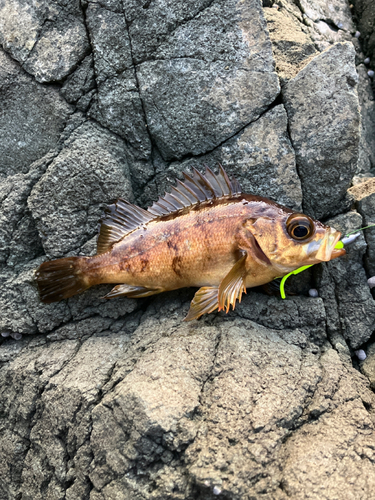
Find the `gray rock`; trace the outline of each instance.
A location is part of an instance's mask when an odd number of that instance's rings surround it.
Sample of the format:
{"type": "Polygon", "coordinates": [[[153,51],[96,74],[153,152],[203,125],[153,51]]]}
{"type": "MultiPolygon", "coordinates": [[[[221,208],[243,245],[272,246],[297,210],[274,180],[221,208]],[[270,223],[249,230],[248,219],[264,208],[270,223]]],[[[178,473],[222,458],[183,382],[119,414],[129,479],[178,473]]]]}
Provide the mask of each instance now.
{"type": "Polygon", "coordinates": [[[1,101],[0,126],[1,141],[0,146],[0,178],[9,175],[27,172],[31,164],[42,157],[51,149],[55,148],[69,116],[73,110],[60,96],[55,88],[41,86],[30,77],[0,49],[0,97],[1,101]]]}
{"type": "Polygon", "coordinates": [[[117,76],[127,69],[131,68],[133,65],[130,41],[123,12],[113,12],[103,7],[99,4],[90,2],[86,11],[87,24],[94,55],[96,79],[98,85],[108,78],[117,76]]]}
{"type": "Polygon", "coordinates": [[[71,313],[66,302],[61,302],[57,304],[47,305],[41,303],[35,282],[34,276],[35,270],[42,262],[44,258],[39,258],[29,261],[27,264],[13,272],[4,272],[0,274],[0,280],[2,292],[0,303],[0,329],[23,334],[34,334],[40,332],[44,333],[49,332],[61,324],[71,319],[71,313]]]}
{"type": "Polygon", "coordinates": [[[374,343],[371,343],[367,349],[367,355],[364,359],[364,361],[361,365],[361,372],[369,379],[371,387],[374,391],[375,387],[375,347],[374,343]]]}
{"type": "Polygon", "coordinates": [[[23,67],[40,82],[47,82],[60,81],[70,73],[89,52],[89,45],[84,24],[79,18],[72,21],[64,20],[60,22],[55,22],[50,26],[47,24],[40,37],[34,46],[27,60],[23,63],[23,67]]]}
{"type": "MultiPolygon", "coordinates": [[[[292,330],[282,339],[277,331],[265,328],[245,319],[217,318],[214,325],[207,321],[180,323],[188,304],[176,297],[160,298],[145,313],[140,325],[130,332],[105,330],[87,337],[96,325],[76,324],[86,335],[84,339],[51,337],[48,343],[40,338],[30,346],[23,340],[16,351],[6,348],[9,361],[0,371],[2,399],[11,401],[19,384],[23,386],[22,405],[16,412],[11,404],[2,411],[1,486],[16,496],[21,490],[27,493],[25,498],[41,498],[47,494],[56,499],[65,493],[67,498],[161,498],[182,499],[209,498],[215,487],[236,500],[249,493],[256,496],[265,491],[270,498],[285,498],[281,490],[294,492],[300,482],[306,457],[328,455],[332,468],[341,463],[342,445],[354,454],[346,463],[346,471],[357,472],[360,481],[372,478],[371,462],[354,458],[357,447],[369,454],[373,445],[371,431],[373,425],[362,402],[373,404],[374,398],[363,378],[330,348],[323,353],[311,344],[301,347],[292,330]],[[10,475],[8,466],[16,460],[26,467],[15,466],[10,475]],[[342,435],[351,440],[342,444],[342,435]]],[[[313,477],[321,473],[325,494],[321,497],[344,496],[344,491],[357,491],[356,483],[347,483],[333,472],[333,478],[323,476],[327,464],[305,473],[303,495],[309,495],[317,487],[313,477]]]]}
{"type": "MultiPolygon", "coordinates": [[[[363,217],[364,227],[375,223],[375,178],[372,177],[360,184],[351,188],[349,190],[355,199],[358,210],[363,217]]],[[[364,232],[368,246],[365,259],[366,267],[370,277],[375,274],[375,228],[370,228],[364,232]]]]}
{"type": "Polygon", "coordinates": [[[234,175],[241,185],[243,192],[251,193],[273,199],[282,204],[297,210],[302,210],[302,194],[301,187],[296,170],[294,153],[289,138],[287,127],[287,116],[283,106],[279,105],[266,113],[258,120],[247,127],[241,132],[218,147],[212,153],[180,162],[174,162],[167,166],[161,159],[155,163],[157,172],[154,183],[147,186],[143,198],[144,203],[152,204],[158,194],[168,189],[176,177],[182,178],[181,173],[194,167],[203,172],[203,165],[208,164],[213,170],[217,172],[217,163],[221,163],[229,175],[234,175]]]}
{"type": "Polygon", "coordinates": [[[324,21],[329,24],[334,24],[336,28],[351,31],[355,30],[348,2],[345,0],[334,0],[328,4],[328,3],[323,0],[300,0],[299,4],[302,11],[308,18],[315,22],[324,21]]]}
{"type": "Polygon", "coordinates": [[[150,157],[151,151],[151,144],[147,130],[141,101],[139,95],[134,69],[130,69],[123,72],[116,78],[109,78],[99,85],[98,90],[97,102],[90,108],[89,116],[94,118],[104,126],[127,140],[131,146],[138,160],[146,160],[150,157]]]}
{"type": "Polygon", "coordinates": [[[47,168],[48,164],[52,162],[53,156],[48,154],[46,157],[34,163],[30,168],[29,172],[25,174],[18,174],[11,176],[0,182],[0,204],[1,208],[0,217],[0,265],[6,264],[11,267],[32,259],[39,255],[43,255],[43,250],[39,236],[35,227],[34,221],[27,207],[27,200],[33,187],[47,168]]]}
{"type": "Polygon", "coordinates": [[[361,41],[363,46],[363,50],[366,55],[370,57],[370,65],[372,69],[374,69],[375,53],[374,24],[371,21],[375,6],[374,0],[355,0],[353,3],[354,11],[357,21],[357,27],[361,34],[361,41]]]}
{"type": "Polygon", "coordinates": [[[92,55],[88,55],[82,62],[75,72],[66,79],[60,91],[61,95],[70,103],[76,103],[83,97],[92,91],[96,86],[93,64],[93,59],[92,55]]]}
{"type": "Polygon", "coordinates": [[[128,167],[121,140],[99,126],[88,122],[77,129],[65,143],[64,147],[48,168],[45,174],[34,187],[28,201],[28,205],[36,224],[45,252],[51,257],[57,257],[78,249],[84,243],[97,232],[97,225],[105,204],[113,201],[122,196],[131,201],[132,193],[128,167]]]}
{"type": "Polygon", "coordinates": [[[348,203],[345,199],[346,193],[356,168],[360,135],[359,124],[358,98],[355,88],[358,79],[354,64],[355,48],[349,43],[340,43],[333,46],[315,58],[291,80],[283,87],[283,95],[288,116],[292,143],[295,150],[298,171],[301,179],[304,201],[303,207],[306,212],[319,218],[339,213],[348,203]]]}
{"type": "MultiPolygon", "coordinates": [[[[319,294],[323,299],[326,307],[328,332],[331,336],[338,332],[342,334],[352,348],[356,349],[369,340],[375,327],[375,304],[368,286],[366,274],[362,262],[366,249],[366,245],[363,234],[357,240],[346,247],[347,255],[323,265],[320,271],[319,294]]],[[[338,216],[326,223],[343,232],[344,234],[362,226],[362,219],[357,212],[350,212],[346,215],[338,216]]]]}
{"type": "Polygon", "coordinates": [[[327,339],[326,334],[326,313],[322,299],[313,299],[302,296],[297,297],[289,296],[283,301],[280,296],[272,297],[248,290],[248,294],[236,308],[231,314],[232,318],[238,316],[254,321],[259,324],[279,331],[278,335],[280,336],[287,342],[291,341],[305,349],[309,342],[313,342],[317,345],[323,345],[327,339]]]}
{"type": "Polygon", "coordinates": [[[357,68],[359,78],[358,93],[360,108],[362,129],[361,136],[360,160],[358,161],[357,170],[358,173],[364,173],[368,172],[375,167],[375,103],[370,81],[367,75],[367,71],[365,66],[361,64],[357,68]]]}
{"type": "Polygon", "coordinates": [[[128,141],[138,159],[145,160],[150,159],[151,149],[151,144],[146,125],[145,116],[139,93],[137,78],[132,57],[132,49],[124,14],[118,6],[110,6],[114,11],[95,3],[90,3],[86,12],[87,24],[93,49],[96,81],[98,88],[98,95],[90,110],[89,115],[97,120],[105,127],[118,134],[128,141]]]}
{"type": "MultiPolygon", "coordinates": [[[[374,303],[363,266],[366,244],[363,234],[347,247],[348,255],[288,279],[288,288],[295,294],[284,300],[251,289],[231,313],[216,312],[189,323],[183,321],[196,290],[179,290],[144,299],[101,299],[113,285],[100,285],[58,304],[41,304],[33,273],[46,258],[64,255],[93,255],[96,251],[96,228],[103,206],[120,196],[145,206],[155,200],[185,170],[220,163],[239,179],[245,191],[269,197],[298,211],[312,207],[321,216],[342,211],[347,205],[342,203],[358,156],[359,135],[353,49],[342,43],[315,57],[317,52],[351,35],[337,18],[328,19],[327,5],[311,4],[322,16],[310,18],[293,2],[278,0],[277,9],[266,9],[278,76],[274,71],[270,41],[259,1],[216,0],[180,1],[62,0],[38,3],[0,1],[0,44],[37,79],[58,84],[39,84],[6,55],[0,54],[0,129],[3,139],[0,173],[0,334],[0,381],[0,498],[31,500],[197,500],[261,498],[265,500],[355,498],[372,500],[374,487],[374,406],[371,335],[375,325],[374,303]],[[365,377],[351,366],[360,364],[349,348],[358,349],[366,341],[369,358],[359,365],[365,377]],[[278,77],[289,92],[284,105],[278,96],[278,77]],[[320,290],[317,299],[307,296],[312,287],[320,290]]],[[[364,218],[372,219],[372,181],[355,187],[365,193],[361,200],[351,192],[361,214],[352,211],[327,222],[346,232],[362,227],[364,218]]],[[[360,176],[371,175],[371,125],[362,135],[360,176]]],[[[362,123],[372,122],[368,89],[363,88],[362,123]]],[[[357,62],[363,60],[356,38],[357,62]]],[[[335,0],[334,7],[344,13],[343,6],[335,0]]]]}
{"type": "MultiPolygon", "coordinates": [[[[235,134],[246,125],[258,118],[274,100],[280,91],[274,68],[271,46],[259,2],[235,3],[230,0],[212,4],[193,19],[176,28],[166,43],[158,48],[156,60],[141,62],[137,68],[137,75],[149,129],[164,159],[178,159],[185,155],[205,153],[235,134]],[[237,16],[232,16],[235,7],[237,16]],[[191,37],[192,29],[196,35],[191,37]]],[[[136,53],[136,35],[130,30],[135,55],[136,53]]]]}
{"type": "Polygon", "coordinates": [[[4,1],[0,7],[0,41],[4,49],[8,51],[15,59],[23,64],[24,68],[40,82],[47,82],[59,80],[67,76],[88,53],[89,47],[81,10],[78,2],[74,0],[36,3],[28,0],[17,2],[10,2],[4,1]]]}

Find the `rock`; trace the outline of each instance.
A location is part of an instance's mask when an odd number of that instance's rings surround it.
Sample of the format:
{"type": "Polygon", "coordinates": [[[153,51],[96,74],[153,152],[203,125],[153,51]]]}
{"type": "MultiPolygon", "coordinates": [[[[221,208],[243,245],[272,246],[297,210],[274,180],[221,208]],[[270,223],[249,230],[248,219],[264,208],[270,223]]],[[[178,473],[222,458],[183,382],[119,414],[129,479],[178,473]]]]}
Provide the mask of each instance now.
{"type": "Polygon", "coordinates": [[[61,302],[57,304],[47,305],[41,303],[35,283],[34,273],[36,268],[43,262],[43,258],[28,261],[29,262],[16,270],[12,272],[1,272],[0,279],[2,294],[0,300],[0,329],[27,335],[34,334],[40,332],[44,333],[49,332],[61,324],[70,320],[72,316],[68,306],[66,302],[61,302]]]}
{"type": "Polygon", "coordinates": [[[366,55],[370,57],[370,65],[372,69],[374,69],[375,53],[374,24],[371,21],[375,6],[374,0],[356,0],[352,2],[354,8],[354,12],[357,20],[358,25],[358,29],[361,34],[361,39],[363,46],[363,50],[366,55]]]}
{"type": "Polygon", "coordinates": [[[48,168],[45,174],[34,187],[28,200],[28,205],[36,224],[45,252],[51,257],[57,257],[78,249],[82,245],[97,232],[97,225],[103,210],[105,203],[110,203],[122,196],[132,201],[132,193],[127,162],[121,141],[110,133],[99,126],[89,122],[84,124],[75,131],[65,143],[64,147],[48,168]]]}
{"type": "Polygon", "coordinates": [[[149,185],[145,191],[142,201],[150,205],[156,199],[157,194],[170,189],[170,184],[175,184],[174,179],[178,176],[182,178],[181,173],[194,167],[203,172],[203,165],[207,164],[216,172],[218,163],[222,164],[224,168],[240,182],[243,191],[270,198],[296,210],[302,210],[302,195],[301,186],[296,171],[294,152],[291,146],[287,129],[287,116],[283,105],[278,105],[263,115],[260,119],[248,126],[244,130],[215,149],[212,153],[181,162],[174,162],[167,166],[160,158],[159,163],[155,162],[157,173],[154,183],[149,185]]]}
{"type": "Polygon", "coordinates": [[[79,3],[74,0],[67,1],[45,2],[38,4],[28,0],[22,2],[17,0],[16,2],[3,2],[0,8],[0,41],[4,49],[8,51],[17,61],[21,62],[24,68],[40,82],[47,82],[60,80],[68,75],[73,70],[89,51],[89,45],[79,3]]]}
{"type": "Polygon", "coordinates": [[[303,13],[310,19],[315,22],[323,21],[337,29],[342,29],[348,31],[355,31],[348,2],[344,0],[335,0],[329,4],[323,0],[300,0],[300,7],[303,13]]]}
{"type": "Polygon", "coordinates": [[[99,121],[104,127],[108,128],[128,141],[136,155],[137,159],[147,160],[150,156],[151,152],[151,146],[144,118],[142,103],[139,97],[137,83],[133,69],[125,71],[115,79],[109,78],[99,85],[97,100],[90,109],[89,116],[99,121]]]}
{"type": "Polygon", "coordinates": [[[318,218],[325,217],[339,213],[349,203],[344,200],[356,167],[360,135],[359,126],[358,97],[355,89],[357,80],[354,62],[354,50],[351,43],[338,43],[316,57],[291,80],[283,87],[283,94],[286,110],[288,114],[291,139],[296,155],[297,168],[301,179],[304,201],[303,205],[305,212],[318,218]]]}
{"type": "Polygon", "coordinates": [[[43,31],[41,36],[34,46],[27,60],[23,63],[23,67],[40,82],[46,82],[59,81],[68,75],[87,54],[89,50],[89,45],[86,36],[86,31],[84,25],[81,20],[75,20],[71,22],[64,21],[55,23],[49,28],[47,23],[47,29],[43,31]]]}
{"type": "Polygon", "coordinates": [[[303,25],[296,17],[284,8],[278,10],[271,8],[265,8],[265,13],[272,43],[272,48],[276,63],[276,69],[282,85],[296,76],[299,71],[314,57],[318,54],[318,53],[309,35],[305,33],[303,25]]]}
{"type": "Polygon", "coordinates": [[[98,85],[107,79],[115,77],[133,66],[131,47],[130,41],[124,15],[122,11],[113,11],[96,3],[90,2],[86,11],[87,24],[93,49],[95,65],[96,80],[98,85]]]}
{"type": "MultiPolygon", "coordinates": [[[[323,265],[319,272],[318,285],[319,295],[324,300],[327,316],[328,333],[332,336],[338,332],[342,334],[352,348],[356,349],[369,340],[375,327],[375,304],[368,286],[366,274],[362,264],[363,256],[366,251],[366,244],[362,235],[346,247],[347,255],[323,265]]],[[[340,215],[326,222],[342,232],[344,234],[362,226],[362,219],[358,213],[350,212],[346,215],[340,215]]]]}
{"type": "MultiPolygon", "coordinates": [[[[214,323],[203,321],[188,324],[180,322],[189,304],[170,295],[168,299],[161,297],[144,314],[141,325],[128,333],[105,330],[80,341],[74,338],[44,342],[40,338],[30,350],[24,340],[20,351],[9,353],[9,362],[0,371],[2,399],[10,400],[21,383],[24,388],[21,409],[15,414],[8,405],[2,413],[1,484],[16,496],[22,487],[29,498],[41,498],[46,492],[56,498],[66,493],[67,498],[93,498],[110,499],[127,491],[128,497],[185,499],[208,498],[215,487],[235,499],[241,499],[246,491],[256,496],[261,491],[275,498],[283,498],[282,489],[293,492],[301,480],[305,457],[321,456],[327,447],[334,476],[322,477],[327,499],[333,490],[338,497],[349,487],[334,472],[340,463],[343,446],[350,452],[345,469],[361,478],[371,480],[371,461],[355,459],[355,451],[359,448],[370,457],[373,425],[362,402],[373,405],[374,397],[359,374],[341,360],[331,347],[324,352],[308,343],[303,347],[294,344],[293,330],[282,339],[277,331],[262,327],[246,319],[217,317],[214,323]],[[8,471],[17,455],[17,461],[28,466],[13,468],[11,477],[8,471]],[[7,452],[10,443],[18,445],[7,452]]],[[[315,466],[308,474],[305,469],[304,493],[308,494],[317,487],[314,479],[321,469],[315,466]]],[[[357,483],[348,483],[355,492],[357,483]]]]}
{"type": "Polygon", "coordinates": [[[146,125],[144,110],[139,94],[138,82],[135,69],[133,65],[131,44],[125,19],[124,14],[121,10],[114,12],[95,3],[90,3],[86,12],[88,27],[93,47],[96,81],[98,88],[97,100],[91,108],[89,114],[103,125],[118,134],[130,143],[139,159],[149,159],[151,152],[151,144],[146,125]]]}
{"type": "Polygon", "coordinates": [[[25,174],[18,174],[8,177],[0,183],[0,203],[1,207],[0,218],[0,265],[7,264],[10,268],[43,254],[43,248],[31,214],[27,207],[27,200],[33,187],[47,168],[48,164],[52,162],[54,156],[50,155],[34,163],[30,168],[29,172],[25,174]]]}
{"type": "Polygon", "coordinates": [[[361,133],[360,152],[360,158],[357,167],[357,173],[365,173],[370,171],[375,165],[375,103],[372,89],[365,66],[362,64],[357,67],[359,79],[358,92],[360,107],[362,131],[361,133]]]}
{"type": "Polygon", "coordinates": [[[60,91],[61,95],[70,103],[76,103],[85,96],[89,94],[96,86],[92,55],[88,55],[82,62],[75,72],[66,79],[60,91]]]}
{"type": "Polygon", "coordinates": [[[102,300],[113,285],[100,285],[62,302],[47,305],[40,302],[34,272],[46,259],[66,255],[95,255],[97,226],[104,205],[121,196],[146,208],[187,170],[207,164],[217,172],[217,161],[241,182],[244,191],[268,197],[296,210],[307,210],[346,233],[357,229],[373,217],[373,152],[371,95],[361,66],[359,83],[362,129],[360,133],[355,68],[365,59],[360,50],[361,37],[352,44],[336,43],[353,37],[345,5],[334,0],[332,18],[327,4],[278,0],[275,10],[269,0],[246,0],[153,1],[109,0],[34,2],[0,1],[0,44],[9,55],[0,52],[0,129],[2,136],[0,188],[0,498],[31,500],[197,500],[262,498],[266,500],[356,498],[372,500],[374,488],[374,415],[372,359],[375,309],[364,266],[371,266],[371,231],[361,235],[347,247],[347,256],[312,268],[287,280],[291,295],[282,301],[276,281],[267,287],[273,296],[250,289],[233,311],[207,314],[198,321],[183,322],[196,289],[181,289],[142,299],[102,300]],[[354,351],[362,349],[370,355],[360,363],[354,351]],[[353,174],[355,187],[346,195],[353,174]],[[310,290],[317,289],[319,297],[309,297],[310,290]],[[358,209],[346,212],[351,202],[358,209]]]}
{"type": "MultiPolygon", "coordinates": [[[[141,62],[137,67],[137,76],[141,98],[144,104],[148,128],[164,160],[179,159],[185,155],[206,153],[259,117],[275,99],[279,92],[277,77],[275,73],[270,42],[261,8],[256,0],[245,3],[228,1],[210,4],[194,18],[178,26],[153,55],[155,60],[141,62]],[[234,8],[237,16],[233,16],[234,8]],[[194,30],[194,38],[190,35],[194,30]]],[[[144,41],[144,35],[139,34],[140,21],[136,18],[134,29],[130,29],[134,57],[137,62],[140,50],[138,37],[144,41]]],[[[152,12],[161,7],[153,7],[152,12]]],[[[146,12],[148,21],[150,12],[146,12]]]]}
{"type": "MultiPolygon", "coordinates": [[[[349,189],[349,192],[354,196],[358,210],[363,217],[364,227],[375,223],[375,178],[373,177],[368,179],[368,180],[349,189]]],[[[375,228],[370,228],[364,232],[368,246],[365,261],[369,276],[373,276],[375,273],[375,228]]]]}
{"type": "Polygon", "coordinates": [[[371,386],[372,389],[375,389],[375,356],[374,358],[375,352],[375,347],[374,343],[371,343],[368,348],[367,351],[367,356],[361,364],[361,372],[369,379],[371,386]]]}
{"type": "Polygon", "coordinates": [[[1,101],[0,128],[1,141],[0,148],[1,163],[0,168],[0,178],[21,173],[26,173],[33,162],[41,158],[51,149],[56,147],[72,109],[59,95],[55,88],[41,86],[30,77],[8,56],[0,50],[0,97],[1,101]]]}

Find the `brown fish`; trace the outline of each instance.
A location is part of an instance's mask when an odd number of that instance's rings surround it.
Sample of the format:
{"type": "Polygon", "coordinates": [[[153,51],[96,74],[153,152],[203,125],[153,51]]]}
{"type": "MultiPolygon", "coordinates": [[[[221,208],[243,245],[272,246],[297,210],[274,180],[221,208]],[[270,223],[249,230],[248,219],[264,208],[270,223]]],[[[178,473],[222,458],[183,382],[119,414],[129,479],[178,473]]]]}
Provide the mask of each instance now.
{"type": "Polygon", "coordinates": [[[242,193],[238,181],[229,179],[222,166],[216,176],[208,167],[204,176],[194,169],[192,177],[184,173],[185,180],[146,210],[120,199],[108,207],[101,224],[97,247],[97,255],[92,257],[69,257],[43,263],[35,273],[42,302],[49,303],[68,298],[98,284],[105,283],[119,283],[104,298],[123,296],[138,298],[184,287],[200,287],[194,297],[186,320],[191,320],[218,309],[228,311],[249,287],[265,284],[302,266],[327,261],[345,254],[345,249],[334,249],[342,234],[301,213],[297,213],[266,198],[242,193]]]}

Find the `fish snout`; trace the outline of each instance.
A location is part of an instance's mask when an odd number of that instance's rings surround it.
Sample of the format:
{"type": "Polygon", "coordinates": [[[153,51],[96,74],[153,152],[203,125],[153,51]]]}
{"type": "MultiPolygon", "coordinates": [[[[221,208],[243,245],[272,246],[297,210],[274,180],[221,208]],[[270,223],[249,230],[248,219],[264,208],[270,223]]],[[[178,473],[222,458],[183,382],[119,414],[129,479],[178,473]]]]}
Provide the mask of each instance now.
{"type": "Polygon", "coordinates": [[[337,244],[341,237],[341,232],[338,231],[332,228],[329,228],[316,254],[316,259],[327,262],[333,259],[341,256],[345,254],[345,249],[335,249],[335,245],[337,244]]]}

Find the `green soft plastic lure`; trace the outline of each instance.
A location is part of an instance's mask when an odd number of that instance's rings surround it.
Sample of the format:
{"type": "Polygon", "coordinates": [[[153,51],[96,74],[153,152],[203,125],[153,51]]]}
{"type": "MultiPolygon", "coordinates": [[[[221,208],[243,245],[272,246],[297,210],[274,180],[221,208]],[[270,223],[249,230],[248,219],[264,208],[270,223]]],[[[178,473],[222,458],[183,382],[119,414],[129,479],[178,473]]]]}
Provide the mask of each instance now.
{"type": "MultiPolygon", "coordinates": [[[[356,230],[346,234],[344,238],[335,245],[335,249],[340,249],[344,248],[344,245],[352,242],[360,235],[359,231],[363,231],[364,230],[375,226],[375,224],[373,224],[356,230]],[[352,235],[352,239],[348,237],[352,235]]],[[[280,284],[280,294],[282,299],[286,299],[285,288],[285,283],[288,278],[292,275],[298,274],[313,266],[311,265],[307,265],[299,268],[289,273],[282,278],[280,284]]]]}

